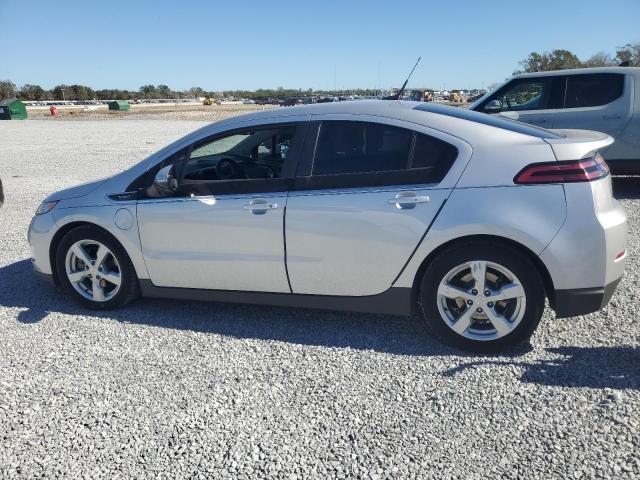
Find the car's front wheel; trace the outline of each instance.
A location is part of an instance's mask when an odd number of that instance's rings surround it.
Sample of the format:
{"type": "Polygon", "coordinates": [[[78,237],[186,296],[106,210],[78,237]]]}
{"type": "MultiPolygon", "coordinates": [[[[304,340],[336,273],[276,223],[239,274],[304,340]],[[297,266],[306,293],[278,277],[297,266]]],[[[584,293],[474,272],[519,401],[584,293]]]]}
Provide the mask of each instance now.
{"type": "Polygon", "coordinates": [[[130,259],[121,244],[108,233],[96,227],[82,226],[72,230],[63,237],[57,249],[56,264],[59,282],[68,293],[84,306],[95,309],[110,309],[124,306],[139,297],[138,279],[130,259]]]}
{"type": "Polygon", "coordinates": [[[517,249],[507,244],[471,241],[458,244],[444,250],[429,264],[422,279],[420,301],[425,319],[440,338],[457,347],[469,350],[488,352],[502,350],[529,339],[540,321],[544,308],[545,292],[541,277],[531,260],[517,249]]]}

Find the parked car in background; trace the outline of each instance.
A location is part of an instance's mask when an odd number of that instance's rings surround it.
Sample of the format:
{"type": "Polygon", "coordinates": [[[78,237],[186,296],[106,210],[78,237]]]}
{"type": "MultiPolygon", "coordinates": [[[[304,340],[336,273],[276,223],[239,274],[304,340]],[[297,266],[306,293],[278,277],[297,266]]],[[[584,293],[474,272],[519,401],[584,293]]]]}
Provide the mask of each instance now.
{"type": "Polygon", "coordinates": [[[477,350],[498,350],[528,339],[540,321],[547,297],[558,318],[595,312],[607,303],[623,273],[626,253],[626,216],[623,208],[613,197],[608,168],[597,152],[613,142],[607,134],[585,131],[553,132],[503,118],[431,103],[371,100],[318,104],[259,112],[213,123],[172,144],[133,167],[110,178],[51,194],[39,207],[28,232],[35,270],[54,281],[83,305],[99,309],[117,308],[143,296],[270,304],[408,315],[419,310],[438,336],[460,347],[477,350]]]}
{"type": "Polygon", "coordinates": [[[293,106],[298,105],[302,103],[302,99],[298,97],[289,97],[285,99],[284,100],[283,106],[293,106]]]}
{"type": "Polygon", "coordinates": [[[517,75],[495,90],[470,105],[469,109],[484,113],[495,114],[514,111],[520,121],[552,129],[585,129],[603,132],[613,137],[616,141],[601,152],[614,174],[640,174],[640,68],[630,67],[603,67],[542,72],[517,75]]]}

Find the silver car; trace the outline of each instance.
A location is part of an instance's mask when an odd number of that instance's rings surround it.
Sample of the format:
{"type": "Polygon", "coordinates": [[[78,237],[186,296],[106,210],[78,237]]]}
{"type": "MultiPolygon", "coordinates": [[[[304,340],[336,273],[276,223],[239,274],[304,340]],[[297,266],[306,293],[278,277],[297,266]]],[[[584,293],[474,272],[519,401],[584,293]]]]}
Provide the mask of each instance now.
{"type": "Polygon", "coordinates": [[[409,315],[418,310],[437,335],[458,347],[492,352],[528,339],[541,319],[547,297],[558,318],[594,312],[606,305],[623,273],[626,253],[626,214],[614,197],[607,165],[597,152],[613,141],[608,135],[589,131],[550,131],[507,119],[434,104],[393,101],[354,101],[269,110],[213,123],[177,141],[124,172],[110,178],[54,193],[40,205],[28,231],[34,268],[87,307],[103,309],[122,307],[140,296],[292,306],[409,315]]]}

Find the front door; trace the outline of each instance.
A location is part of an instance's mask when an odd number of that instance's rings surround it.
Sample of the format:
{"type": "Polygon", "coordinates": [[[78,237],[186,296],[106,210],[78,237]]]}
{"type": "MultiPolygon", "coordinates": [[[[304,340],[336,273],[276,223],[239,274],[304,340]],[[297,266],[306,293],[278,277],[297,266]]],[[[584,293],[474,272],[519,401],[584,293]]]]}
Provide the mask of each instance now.
{"type": "Polygon", "coordinates": [[[310,134],[308,138],[318,139],[315,148],[305,148],[305,152],[315,152],[307,170],[298,176],[287,203],[286,226],[287,265],[293,293],[350,296],[376,295],[390,288],[420,242],[449,194],[455,182],[441,182],[449,173],[459,176],[460,169],[451,169],[459,153],[455,146],[441,139],[394,125],[362,121],[326,120],[319,116],[323,123],[311,127],[320,129],[318,136],[310,134]]]}
{"type": "Polygon", "coordinates": [[[145,198],[138,202],[138,221],[143,254],[151,281],[155,286],[225,290],[238,290],[264,292],[289,292],[284,256],[283,226],[289,180],[295,170],[295,163],[304,124],[282,124],[235,131],[200,141],[159,165],[156,181],[145,190],[145,198]]]}

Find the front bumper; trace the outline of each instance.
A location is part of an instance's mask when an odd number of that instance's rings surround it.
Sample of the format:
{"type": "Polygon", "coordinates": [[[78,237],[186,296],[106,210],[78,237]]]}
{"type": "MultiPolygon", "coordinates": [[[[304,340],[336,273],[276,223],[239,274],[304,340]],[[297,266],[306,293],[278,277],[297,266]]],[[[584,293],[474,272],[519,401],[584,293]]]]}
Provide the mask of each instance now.
{"type": "Polygon", "coordinates": [[[28,230],[27,237],[31,252],[33,266],[36,272],[47,274],[53,274],[49,253],[51,242],[56,229],[56,225],[53,217],[51,213],[41,214],[34,216],[31,222],[28,230]]]}
{"type": "Polygon", "coordinates": [[[556,318],[564,318],[584,315],[595,312],[605,307],[608,303],[621,279],[621,277],[603,287],[589,288],[555,290],[555,295],[553,307],[556,313],[556,318]]]}

